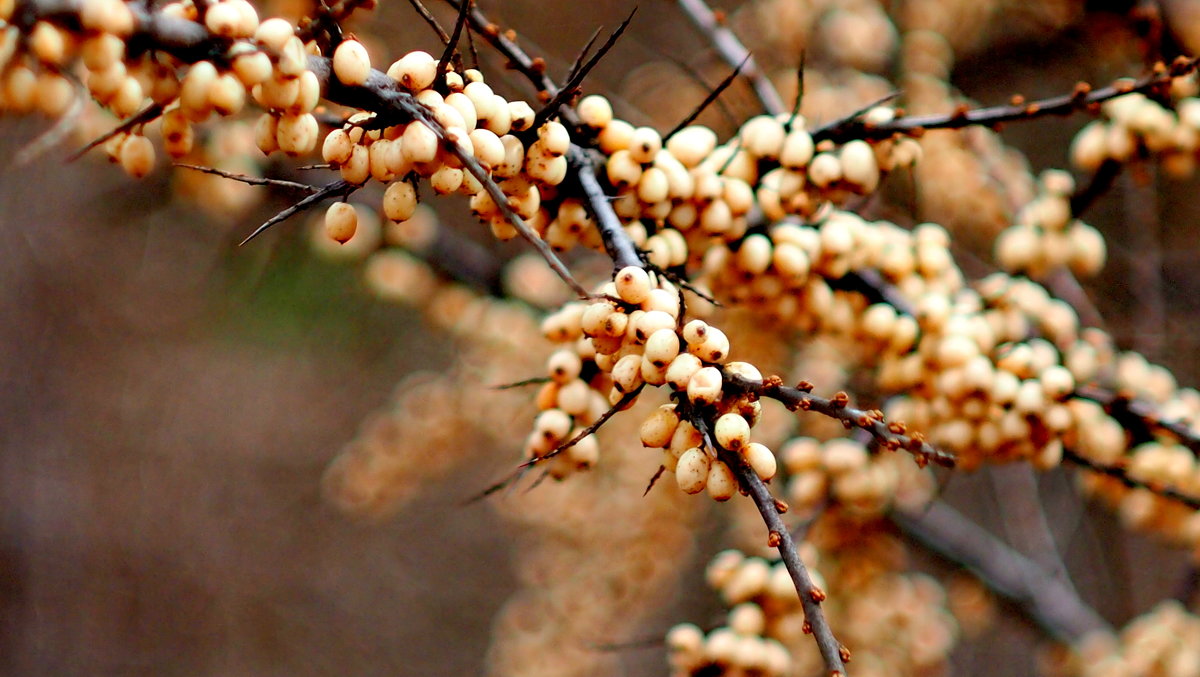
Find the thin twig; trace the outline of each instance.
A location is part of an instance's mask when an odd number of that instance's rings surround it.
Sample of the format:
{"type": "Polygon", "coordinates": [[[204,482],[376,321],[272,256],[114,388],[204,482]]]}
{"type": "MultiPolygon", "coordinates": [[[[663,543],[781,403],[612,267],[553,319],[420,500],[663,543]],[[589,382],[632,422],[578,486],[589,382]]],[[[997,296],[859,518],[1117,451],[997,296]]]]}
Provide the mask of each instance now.
{"type": "Polygon", "coordinates": [[[450,42],[450,37],[444,30],[436,19],[423,4],[420,0],[409,0],[410,4],[422,19],[435,31],[443,45],[448,45],[450,42]]]}
{"type": "Polygon", "coordinates": [[[94,148],[98,147],[119,134],[127,132],[139,125],[148,123],[163,114],[163,106],[157,103],[151,103],[145,108],[124,121],[114,128],[68,156],[67,161],[71,162],[76,160],[94,148]]]}
{"type": "Polygon", "coordinates": [[[755,504],[768,530],[768,544],[776,548],[790,575],[801,602],[807,625],[811,630],[829,675],[847,675],[845,661],[849,659],[849,652],[835,637],[824,615],[821,603],[826,594],[816,586],[806,566],[801,559],[797,545],[779,512],[777,501],[771,494],[762,480],[737,454],[718,447],[717,451],[721,461],[727,464],[734,473],[755,504]]]}
{"type": "Polygon", "coordinates": [[[761,70],[751,54],[732,31],[719,22],[716,15],[703,0],[676,0],[684,13],[701,32],[705,34],[723,59],[729,66],[734,67],[744,63],[742,73],[749,81],[765,111],[769,114],[777,115],[787,110],[781,98],[770,81],[761,70]]]}
{"type": "Polygon", "coordinates": [[[531,129],[535,130],[558,113],[559,109],[578,92],[579,86],[589,73],[612,48],[628,28],[637,10],[636,5],[628,16],[613,32],[600,47],[584,64],[574,71],[570,78],[536,114],[531,129]]]}
{"type": "Polygon", "coordinates": [[[322,191],[325,187],[279,179],[257,177],[230,172],[216,168],[176,162],[173,166],[219,176],[251,185],[276,187],[304,192],[311,194],[322,191]]]}
{"type": "Polygon", "coordinates": [[[684,119],[662,138],[664,142],[669,139],[675,134],[689,125],[730,86],[737,78],[741,74],[742,69],[746,62],[744,61],[733,69],[733,71],[714,88],[709,93],[701,103],[684,119]]]}
{"type": "Polygon", "coordinates": [[[1106,465],[1087,458],[1067,448],[1063,453],[1064,460],[1093,472],[1104,475],[1113,479],[1130,489],[1143,489],[1165,499],[1177,502],[1193,510],[1200,510],[1200,497],[1181,491],[1175,487],[1164,485],[1158,482],[1149,482],[1138,479],[1130,475],[1125,467],[1106,465]]]}
{"type": "Polygon", "coordinates": [[[1033,119],[1048,115],[1066,115],[1123,95],[1136,92],[1144,93],[1166,85],[1174,78],[1193,72],[1200,64],[1199,58],[1179,59],[1169,67],[1135,81],[1123,80],[1106,87],[1095,89],[1083,83],[1078,84],[1072,93],[1019,104],[1010,104],[972,109],[962,106],[948,114],[905,116],[883,123],[869,123],[853,116],[839,119],[812,132],[814,142],[829,140],[839,143],[855,139],[885,139],[897,134],[909,134],[938,129],[957,129],[969,126],[994,127],[1004,122],[1033,119]]]}
{"type": "Polygon", "coordinates": [[[445,84],[449,65],[452,59],[457,52],[457,46],[463,30],[466,25],[468,12],[473,4],[473,0],[462,0],[452,34],[450,35],[438,64],[437,73],[438,82],[445,84]]]}
{"type": "Polygon", "coordinates": [[[748,379],[739,375],[725,373],[725,384],[737,391],[754,394],[761,398],[775,399],[791,410],[811,411],[841,421],[846,428],[859,428],[870,434],[883,448],[894,451],[904,450],[912,454],[920,466],[931,461],[946,468],[955,466],[955,456],[928,444],[919,432],[908,433],[903,422],[885,422],[882,412],[861,410],[850,407],[845,393],[838,393],[831,400],[810,394],[811,384],[803,383],[796,387],[786,387],[778,377],[768,377],[761,381],[748,379]]]}
{"type": "Polygon", "coordinates": [[[257,228],[253,232],[240,242],[239,247],[244,245],[271,227],[286,220],[295,214],[308,209],[331,197],[338,196],[345,197],[359,189],[360,185],[352,184],[342,179],[339,179],[321,188],[281,211],[257,228]]]}
{"type": "MultiPolygon", "coordinates": [[[[1157,429],[1171,434],[1184,446],[1200,457],[1200,435],[1186,421],[1165,419],[1160,411],[1151,403],[1131,398],[1095,385],[1085,385],[1076,389],[1073,396],[1099,403],[1125,430],[1132,430],[1136,425],[1152,430],[1157,429]]],[[[1135,443],[1150,441],[1149,439],[1135,439],[1135,443]]]]}
{"type": "Polygon", "coordinates": [[[992,591],[1014,602],[1036,623],[1055,639],[1070,643],[1080,639],[1090,632],[1100,630],[1112,631],[1111,626],[1095,611],[1083,602],[1074,591],[1030,559],[1018,553],[942,501],[914,511],[892,511],[891,518],[909,536],[930,550],[961,566],[967,567],[992,591]]]}

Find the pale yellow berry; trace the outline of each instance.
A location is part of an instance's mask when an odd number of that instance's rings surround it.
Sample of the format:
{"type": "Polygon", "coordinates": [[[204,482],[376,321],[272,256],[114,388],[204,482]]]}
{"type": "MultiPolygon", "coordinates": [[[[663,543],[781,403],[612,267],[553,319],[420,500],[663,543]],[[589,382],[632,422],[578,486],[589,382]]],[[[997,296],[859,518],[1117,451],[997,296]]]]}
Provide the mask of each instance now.
{"type": "Polygon", "coordinates": [[[241,80],[232,73],[226,73],[217,77],[210,87],[209,94],[209,102],[219,115],[230,116],[235,114],[241,110],[245,102],[246,89],[241,80]]]}
{"type": "Polygon", "coordinates": [[[602,129],[612,122],[613,118],[612,106],[605,97],[598,95],[589,95],[580,100],[576,108],[577,112],[582,123],[595,129],[602,129]]]}
{"type": "Polygon", "coordinates": [[[619,271],[614,279],[617,295],[626,302],[634,304],[641,304],[650,294],[650,283],[649,274],[639,266],[627,266],[619,271]]]}
{"type": "Polygon", "coordinates": [[[292,156],[307,154],[315,148],[319,132],[318,124],[314,116],[310,114],[297,115],[285,114],[279,117],[277,132],[277,140],[279,149],[292,156]]]}
{"type": "Polygon", "coordinates": [[[155,161],[155,151],[152,143],[147,137],[135,134],[125,139],[120,145],[119,158],[122,168],[131,176],[135,178],[141,178],[147,175],[153,168],[155,161]]]}
{"type": "Polygon", "coordinates": [[[743,457],[751,468],[764,482],[773,478],[777,471],[777,460],[774,454],[767,446],[757,442],[750,442],[743,451],[743,457]]]}
{"type": "Polygon", "coordinates": [[[783,167],[795,170],[803,169],[812,159],[814,152],[814,145],[811,135],[803,129],[794,129],[786,135],[779,157],[780,162],[783,167]]]}
{"type": "Polygon", "coordinates": [[[660,406],[643,421],[639,433],[643,446],[655,448],[662,448],[668,446],[681,420],[673,403],[660,406]]]}
{"type": "Polygon", "coordinates": [[[255,39],[264,46],[279,53],[294,35],[294,27],[287,20],[280,18],[270,18],[260,23],[255,33],[255,39]]]}
{"type": "Polygon", "coordinates": [[[879,169],[874,150],[867,142],[860,140],[851,140],[840,149],[839,156],[843,177],[847,181],[859,187],[862,192],[873,192],[878,185],[880,177],[879,169]]]}
{"type": "Polygon", "coordinates": [[[808,167],[808,178],[816,187],[824,188],[842,178],[842,167],[837,157],[830,153],[820,153],[814,157],[808,167]]]}
{"type": "Polygon", "coordinates": [[[388,219],[395,221],[406,221],[414,215],[418,204],[416,191],[412,184],[406,181],[397,181],[388,185],[383,198],[383,210],[388,219]]]}
{"type": "Polygon", "coordinates": [[[722,461],[714,460],[709,470],[706,485],[709,495],[715,500],[723,502],[733,497],[737,490],[737,481],[732,470],[722,461]]]}
{"type": "Polygon", "coordinates": [[[414,164],[431,162],[437,157],[438,147],[438,138],[432,129],[421,122],[415,120],[406,126],[401,139],[402,149],[407,159],[414,164]]]}
{"type": "Polygon", "coordinates": [[[348,242],[354,235],[357,230],[358,222],[357,212],[352,205],[344,202],[336,202],[327,209],[324,221],[325,234],[331,239],[340,243],[348,242]]]}
{"type": "Polygon", "coordinates": [[[556,157],[565,154],[570,146],[570,136],[565,126],[556,121],[547,121],[538,131],[538,138],[546,152],[552,157],[556,157]]]}
{"type": "Polygon", "coordinates": [[[633,160],[642,164],[647,164],[653,161],[655,156],[662,148],[662,142],[661,135],[651,127],[640,127],[635,129],[630,140],[629,149],[633,160]]]}
{"type": "Polygon", "coordinates": [[[750,428],[748,422],[741,415],[734,413],[727,413],[720,416],[716,421],[713,429],[716,440],[723,448],[733,451],[740,451],[750,443],[750,428]]]}
{"type": "MultiPolygon", "coordinates": [[[[704,367],[692,373],[687,382],[687,393],[691,402],[698,405],[712,404],[721,398],[722,390],[722,376],[720,371],[714,367],[704,367]]],[[[668,380],[670,380],[670,369],[668,369],[668,380]]]]}
{"type": "Polygon", "coordinates": [[[278,118],[269,114],[262,114],[258,119],[255,125],[254,132],[255,145],[264,153],[268,155],[278,149],[277,134],[278,118]]]}
{"type": "Polygon", "coordinates": [[[369,55],[365,47],[358,40],[348,39],[341,42],[335,50],[332,60],[333,72],[342,83],[353,86],[363,85],[371,73],[371,64],[369,55]]]}
{"type": "Polygon", "coordinates": [[[667,370],[666,379],[676,390],[686,390],[693,376],[704,367],[700,359],[689,353],[681,353],[672,360],[667,370]]]}
{"type": "Polygon", "coordinates": [[[283,77],[297,77],[307,69],[307,62],[308,54],[301,39],[293,36],[286,41],[280,51],[276,68],[283,77]]]}
{"type": "MultiPolygon", "coordinates": [[[[339,168],[342,179],[352,184],[361,184],[366,182],[370,175],[370,151],[368,147],[363,145],[353,145],[350,156],[339,168]]],[[[281,141],[281,148],[284,148],[281,141]]],[[[281,127],[283,123],[281,119],[281,127]]]]}
{"type": "Polygon", "coordinates": [[[666,147],[673,157],[688,168],[694,167],[711,154],[716,147],[717,139],[716,133],[706,127],[696,125],[685,128],[675,133],[666,143],[666,147]]]}
{"type": "Polygon", "coordinates": [[[632,392],[642,385],[643,381],[641,370],[642,356],[635,354],[629,354],[620,358],[613,367],[612,374],[614,388],[624,394],[632,392]]]}
{"type": "Polygon", "coordinates": [[[536,113],[528,103],[523,101],[510,101],[507,106],[511,120],[510,124],[512,131],[518,132],[527,130],[532,126],[536,113]]]}
{"type": "Polygon", "coordinates": [[[675,470],[676,479],[680,489],[689,494],[696,494],[705,489],[710,472],[710,459],[704,451],[696,446],[685,451],[678,459],[675,470]]]}

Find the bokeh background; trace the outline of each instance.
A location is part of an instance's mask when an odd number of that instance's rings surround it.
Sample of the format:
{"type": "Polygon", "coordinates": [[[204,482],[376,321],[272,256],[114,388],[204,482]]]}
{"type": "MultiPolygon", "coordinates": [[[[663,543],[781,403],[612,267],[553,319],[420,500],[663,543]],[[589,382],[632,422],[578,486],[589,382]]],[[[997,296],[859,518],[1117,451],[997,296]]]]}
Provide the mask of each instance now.
{"type": "MultiPolygon", "coordinates": [[[[62,147],[26,166],[0,166],[0,675],[456,675],[485,673],[492,618],[517,585],[510,558],[518,529],[483,503],[462,503],[512,466],[519,440],[501,449],[483,449],[390,517],[366,521],[346,516],[323,500],[319,484],[325,468],[407,373],[451,365],[457,346],[416,311],[371,298],[355,267],[326,262],[309,251],[305,218],[296,218],[243,248],[235,243],[288,199],[268,191],[236,216],[216,215],[200,201],[179,196],[178,178],[165,168],[138,183],[94,156],[69,164],[62,147]]],[[[1030,99],[1068,91],[1079,79],[1099,83],[1143,71],[1153,41],[1167,54],[1188,50],[1187,3],[961,1],[980,6],[954,43],[953,84],[979,103],[1000,103],[1016,92],[1030,99]]],[[[1119,343],[1172,368],[1182,384],[1197,383],[1200,294],[1196,294],[1196,182],[1169,181],[1152,172],[1125,175],[1087,217],[1109,237],[1110,267],[1088,291],[1119,343]]],[[[1083,597],[1118,625],[1164,596],[1188,595],[1189,566],[1184,556],[1122,531],[1113,516],[1087,505],[1062,473],[1029,479],[1010,468],[947,480],[945,497],[997,534],[1020,539],[1020,525],[999,515],[1014,504],[1007,491],[1043,499],[1052,533],[1083,597]]],[[[727,70],[670,1],[642,2],[630,31],[584,86],[612,97],[621,116],[670,129],[727,70]]],[[[494,19],[520,31],[530,52],[545,55],[558,76],[598,26],[614,27],[633,7],[629,2],[554,3],[513,1],[481,3],[494,19]]],[[[790,4],[810,8],[809,81],[836,80],[838,39],[827,38],[834,13],[857,2],[723,3],[745,40],[771,69],[786,69],[799,61],[770,21],[790,4]]],[[[962,643],[951,664],[953,674],[1029,675],[1041,636],[1015,614],[1005,614],[993,633],[962,643]]],[[[652,638],[677,621],[711,619],[717,604],[698,574],[721,540],[721,514],[711,510],[682,581],[632,635],[652,638]]],[[[404,2],[390,1],[354,26],[391,57],[413,47],[437,52],[437,40],[404,2]]],[[[1009,125],[1002,138],[1026,154],[1033,169],[1066,165],[1068,142],[1083,118],[1009,125]]],[[[727,133],[756,106],[740,85],[702,119],[727,133]]],[[[613,649],[628,674],[666,674],[660,649],[653,646],[613,649]]],[[[0,121],[0,147],[9,158],[48,125],[32,118],[0,121]]],[[[966,232],[963,259],[985,271],[987,233],[966,232]]],[[[486,53],[484,64],[499,91],[528,93],[486,53]]],[[[464,204],[439,205],[446,227],[471,229],[464,204]]],[[[920,554],[916,566],[949,577],[954,567],[920,554]]],[[[475,416],[488,417],[493,403],[482,390],[475,416]]],[[[883,76],[896,72],[894,53],[877,68],[883,76]]],[[[899,17],[903,3],[884,3],[881,8],[899,17]]],[[[611,635],[597,628],[597,645],[611,635]]]]}

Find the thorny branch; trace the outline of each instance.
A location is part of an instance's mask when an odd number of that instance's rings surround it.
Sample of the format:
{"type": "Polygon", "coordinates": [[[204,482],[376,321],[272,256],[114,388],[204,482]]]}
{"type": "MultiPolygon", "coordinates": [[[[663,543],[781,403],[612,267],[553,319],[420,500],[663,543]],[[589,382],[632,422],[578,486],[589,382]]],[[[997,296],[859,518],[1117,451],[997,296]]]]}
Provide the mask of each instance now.
{"type": "Polygon", "coordinates": [[[768,377],[761,381],[751,380],[739,375],[726,373],[726,383],[739,391],[778,401],[790,410],[812,411],[841,421],[846,428],[859,428],[870,434],[883,448],[894,451],[902,449],[912,454],[920,466],[930,461],[945,467],[953,467],[956,461],[954,456],[927,443],[919,432],[908,433],[902,422],[887,423],[880,411],[869,411],[852,408],[845,393],[838,393],[831,400],[811,394],[811,384],[803,383],[796,387],[786,387],[778,377],[768,377]]]}
{"type": "Polygon", "coordinates": [[[828,140],[839,143],[855,139],[887,139],[896,134],[918,134],[928,130],[945,129],[958,129],[970,126],[994,127],[1005,122],[1032,119],[1048,115],[1065,115],[1080,110],[1088,110],[1104,101],[1135,92],[1145,93],[1168,85],[1172,79],[1195,71],[1200,64],[1200,58],[1180,58],[1173,63],[1137,80],[1123,79],[1109,86],[1096,89],[1085,83],[1079,83],[1071,93],[1031,102],[1025,102],[973,109],[963,105],[948,114],[909,116],[899,117],[887,123],[870,123],[858,116],[853,116],[834,121],[811,132],[814,142],[828,140]]]}

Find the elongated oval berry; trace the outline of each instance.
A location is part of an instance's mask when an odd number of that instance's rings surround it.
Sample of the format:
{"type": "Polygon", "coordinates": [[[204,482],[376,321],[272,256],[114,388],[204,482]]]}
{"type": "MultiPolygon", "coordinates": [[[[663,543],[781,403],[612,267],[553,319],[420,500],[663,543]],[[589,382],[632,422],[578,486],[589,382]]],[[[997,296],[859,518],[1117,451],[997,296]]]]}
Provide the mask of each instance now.
{"type": "Polygon", "coordinates": [[[679,458],[675,470],[676,478],[679,488],[689,494],[695,494],[704,490],[710,473],[710,459],[704,451],[696,446],[685,451],[679,458]]]}
{"type": "Polygon", "coordinates": [[[709,470],[706,482],[706,487],[710,496],[715,500],[723,502],[729,500],[737,491],[737,481],[731,469],[723,462],[718,460],[713,462],[709,470]]]}
{"type": "Polygon", "coordinates": [[[325,232],[330,238],[340,243],[348,242],[354,235],[357,230],[358,220],[356,211],[352,205],[344,202],[336,202],[327,209],[324,221],[325,232]]]}

